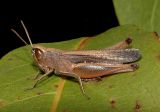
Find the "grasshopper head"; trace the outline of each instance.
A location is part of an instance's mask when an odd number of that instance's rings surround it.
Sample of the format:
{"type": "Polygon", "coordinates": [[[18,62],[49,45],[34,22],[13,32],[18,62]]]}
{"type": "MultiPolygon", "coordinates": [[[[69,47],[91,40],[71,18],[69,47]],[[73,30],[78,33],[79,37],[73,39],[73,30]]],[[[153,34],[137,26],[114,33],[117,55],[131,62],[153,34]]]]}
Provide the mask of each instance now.
{"type": "Polygon", "coordinates": [[[34,59],[37,63],[41,61],[42,60],[44,55],[44,51],[45,51],[43,47],[39,46],[34,46],[32,49],[32,55],[34,59]]]}
{"type": "Polygon", "coordinates": [[[40,46],[33,46],[32,49],[32,55],[34,60],[37,65],[37,67],[38,65],[40,69],[45,72],[48,70],[48,66],[47,66],[45,52],[46,51],[44,47],[40,46]]]}

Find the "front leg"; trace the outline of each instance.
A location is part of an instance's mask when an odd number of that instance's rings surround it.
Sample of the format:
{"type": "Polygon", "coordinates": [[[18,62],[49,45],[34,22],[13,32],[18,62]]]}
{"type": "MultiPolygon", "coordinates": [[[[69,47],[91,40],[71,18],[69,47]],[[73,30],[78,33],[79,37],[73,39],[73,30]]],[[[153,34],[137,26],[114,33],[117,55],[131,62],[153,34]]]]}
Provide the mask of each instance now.
{"type": "Polygon", "coordinates": [[[36,87],[39,82],[40,81],[45,77],[52,73],[53,71],[52,70],[47,72],[46,73],[39,77],[38,78],[32,88],[29,88],[25,90],[30,90],[36,87]]]}

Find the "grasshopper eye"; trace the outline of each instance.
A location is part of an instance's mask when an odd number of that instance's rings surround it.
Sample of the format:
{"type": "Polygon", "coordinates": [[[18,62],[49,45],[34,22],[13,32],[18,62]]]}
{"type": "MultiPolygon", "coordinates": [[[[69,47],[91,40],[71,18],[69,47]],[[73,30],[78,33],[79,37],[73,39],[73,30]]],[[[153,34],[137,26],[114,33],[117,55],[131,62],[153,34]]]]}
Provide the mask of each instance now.
{"type": "Polygon", "coordinates": [[[43,52],[43,51],[37,48],[33,48],[32,51],[32,55],[34,55],[34,56],[37,60],[41,60],[43,52]]]}

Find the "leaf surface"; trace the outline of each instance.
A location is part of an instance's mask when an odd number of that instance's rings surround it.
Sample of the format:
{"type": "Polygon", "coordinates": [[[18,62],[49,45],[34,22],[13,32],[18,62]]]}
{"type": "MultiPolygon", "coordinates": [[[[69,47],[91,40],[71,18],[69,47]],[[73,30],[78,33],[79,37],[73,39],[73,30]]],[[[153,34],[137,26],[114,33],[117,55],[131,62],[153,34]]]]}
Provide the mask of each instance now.
{"type": "Polygon", "coordinates": [[[153,33],[148,32],[141,30],[135,26],[129,25],[124,25],[109,30],[92,38],[84,38],[84,37],[77,39],[62,42],[41,44],[46,47],[51,47],[64,50],[89,49],[99,49],[111,46],[129,37],[133,38],[132,48],[139,48],[142,55],[142,59],[137,62],[140,66],[140,68],[134,72],[125,73],[117,74],[109,76],[104,77],[101,82],[91,81],[87,82],[83,82],[86,92],[91,98],[89,101],[81,92],[79,84],[71,79],[66,79],[54,74],[51,77],[44,80],[35,88],[29,91],[23,91],[27,88],[31,87],[34,83],[33,77],[37,74],[38,68],[34,65],[32,57],[30,51],[30,47],[22,47],[14,50],[5,55],[0,61],[0,112],[22,112],[56,112],[88,112],[92,111],[99,112],[136,112],[140,111],[145,112],[152,112],[150,111],[158,112],[160,109],[159,105],[160,103],[159,97],[160,91],[159,84],[160,86],[160,48],[159,37],[153,33]]]}
{"type": "Polygon", "coordinates": [[[159,19],[160,21],[160,16],[159,11],[160,13],[160,6],[159,8],[160,2],[159,0],[113,0],[114,5],[116,13],[117,16],[119,21],[120,25],[129,24],[133,24],[139,26],[139,27],[144,29],[148,31],[157,31],[159,34],[160,30],[160,24],[159,19]]]}

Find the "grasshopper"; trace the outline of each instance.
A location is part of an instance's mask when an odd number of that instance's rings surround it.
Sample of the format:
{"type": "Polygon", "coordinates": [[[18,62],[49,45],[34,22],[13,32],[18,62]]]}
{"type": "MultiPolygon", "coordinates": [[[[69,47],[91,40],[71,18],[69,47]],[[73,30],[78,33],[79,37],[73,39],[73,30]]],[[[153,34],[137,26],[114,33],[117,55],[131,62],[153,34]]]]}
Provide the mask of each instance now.
{"type": "MultiPolygon", "coordinates": [[[[34,85],[33,84],[33,88],[36,87],[40,80],[52,73],[58,74],[66,76],[73,77],[78,80],[82,92],[85,96],[85,91],[83,86],[82,79],[91,79],[100,78],[107,75],[115,74],[125,72],[129,72],[134,71],[138,68],[139,68],[138,64],[133,63],[141,58],[141,54],[139,53],[139,49],[131,48],[126,48],[130,43],[131,45],[132,39],[128,38],[123,41],[116,44],[108,48],[97,50],[85,50],[65,51],[53,48],[48,48],[37,45],[33,45],[31,39],[27,30],[22,20],[21,23],[24,29],[32,49],[32,54],[34,61],[39,68],[40,70],[44,72],[44,74],[38,77],[34,85]]],[[[28,45],[27,43],[15,30],[11,29],[26,45],[28,45]]]]}

